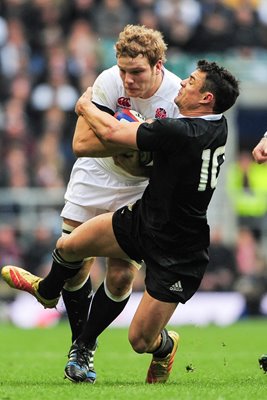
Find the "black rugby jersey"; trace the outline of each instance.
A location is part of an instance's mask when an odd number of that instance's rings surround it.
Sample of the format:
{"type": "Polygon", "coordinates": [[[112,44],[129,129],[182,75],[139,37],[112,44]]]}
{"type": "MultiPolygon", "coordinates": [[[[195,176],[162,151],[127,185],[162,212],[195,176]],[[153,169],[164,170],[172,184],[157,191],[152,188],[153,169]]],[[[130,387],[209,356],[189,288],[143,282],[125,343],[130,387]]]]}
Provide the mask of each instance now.
{"type": "Polygon", "coordinates": [[[223,115],[219,120],[207,120],[203,118],[188,118],[155,120],[152,124],[145,123],[140,126],[137,133],[137,145],[140,150],[153,151],[153,165],[151,178],[142,198],[133,211],[136,213],[137,222],[136,226],[140,243],[150,252],[154,253],[157,260],[163,258],[168,263],[166,258],[170,257],[170,264],[172,256],[190,251],[195,251],[205,248],[209,245],[209,228],[207,220],[207,209],[216,185],[220,167],[224,160],[225,147],[227,136],[227,122],[223,115]]]}

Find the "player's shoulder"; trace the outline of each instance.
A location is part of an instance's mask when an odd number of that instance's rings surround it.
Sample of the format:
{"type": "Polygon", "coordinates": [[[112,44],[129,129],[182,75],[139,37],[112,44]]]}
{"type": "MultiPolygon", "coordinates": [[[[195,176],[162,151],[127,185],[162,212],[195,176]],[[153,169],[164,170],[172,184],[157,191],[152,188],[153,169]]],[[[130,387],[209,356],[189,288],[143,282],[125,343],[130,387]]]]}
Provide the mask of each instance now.
{"type": "Polygon", "coordinates": [[[120,83],[121,81],[119,71],[119,69],[117,65],[115,65],[111,67],[102,71],[98,76],[96,79],[95,83],[106,82],[108,82],[113,83],[111,82],[120,83]]]}
{"type": "MultiPolygon", "coordinates": [[[[174,99],[178,93],[180,89],[181,85],[181,79],[173,73],[165,68],[163,70],[163,79],[160,87],[157,93],[157,96],[161,97],[161,101],[168,101],[170,105],[171,109],[172,108],[178,109],[177,108],[174,104],[174,99]]],[[[174,115],[170,114],[172,116],[173,116],[177,113],[175,112],[174,111],[174,115]]]]}
{"type": "Polygon", "coordinates": [[[93,86],[94,94],[94,100],[100,104],[104,104],[114,110],[115,104],[112,103],[119,97],[120,97],[124,90],[122,80],[121,80],[118,67],[115,65],[107,69],[102,72],[96,79],[93,86]],[[108,100],[108,104],[106,104],[108,100]]]}
{"type": "Polygon", "coordinates": [[[111,67],[104,70],[99,74],[99,77],[104,76],[110,76],[108,77],[112,76],[116,77],[117,76],[119,77],[120,76],[119,73],[119,69],[117,65],[115,65],[111,66],[111,67]]]}
{"type": "Polygon", "coordinates": [[[163,82],[167,85],[167,84],[171,86],[180,86],[182,79],[172,72],[166,68],[164,67],[163,71],[164,73],[164,78],[163,82]]]}

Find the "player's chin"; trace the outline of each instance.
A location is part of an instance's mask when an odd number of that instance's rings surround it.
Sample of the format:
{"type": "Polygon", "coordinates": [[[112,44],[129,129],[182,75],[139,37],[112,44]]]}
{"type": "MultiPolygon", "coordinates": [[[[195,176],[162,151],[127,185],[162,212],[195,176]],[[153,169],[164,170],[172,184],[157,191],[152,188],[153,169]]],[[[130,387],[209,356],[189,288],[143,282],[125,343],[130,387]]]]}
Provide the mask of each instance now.
{"type": "Polygon", "coordinates": [[[180,104],[180,99],[177,97],[179,96],[175,97],[174,102],[179,108],[180,106],[181,102],[180,104]]]}
{"type": "Polygon", "coordinates": [[[126,91],[128,96],[133,97],[141,97],[142,93],[140,90],[141,89],[131,89],[127,88],[126,91]]]}

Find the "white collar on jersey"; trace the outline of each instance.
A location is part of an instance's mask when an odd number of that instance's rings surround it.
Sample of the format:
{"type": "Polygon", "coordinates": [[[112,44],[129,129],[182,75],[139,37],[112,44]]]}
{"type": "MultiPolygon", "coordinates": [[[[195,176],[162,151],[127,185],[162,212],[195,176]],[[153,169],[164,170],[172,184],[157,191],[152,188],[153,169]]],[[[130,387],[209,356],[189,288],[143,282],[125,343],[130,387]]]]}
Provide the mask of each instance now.
{"type": "Polygon", "coordinates": [[[201,116],[185,116],[181,114],[180,113],[178,118],[199,118],[207,120],[214,120],[212,121],[218,120],[222,118],[223,114],[213,114],[201,116]]]}

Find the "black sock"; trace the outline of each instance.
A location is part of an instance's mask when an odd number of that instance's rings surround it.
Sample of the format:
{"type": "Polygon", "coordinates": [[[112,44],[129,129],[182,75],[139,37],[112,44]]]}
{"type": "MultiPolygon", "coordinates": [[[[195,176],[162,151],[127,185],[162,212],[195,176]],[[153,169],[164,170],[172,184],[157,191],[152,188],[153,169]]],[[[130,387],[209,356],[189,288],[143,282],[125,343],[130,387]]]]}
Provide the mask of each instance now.
{"type": "Polygon", "coordinates": [[[39,294],[46,299],[53,299],[59,297],[66,280],[76,275],[80,268],[74,269],[68,268],[63,266],[55,261],[53,261],[51,269],[47,276],[39,283],[38,290],[39,294]]]}
{"type": "Polygon", "coordinates": [[[164,329],[161,333],[162,338],[161,343],[157,349],[151,353],[156,357],[159,358],[164,358],[169,354],[171,353],[174,344],[166,329],[164,329]]]}
{"type": "Polygon", "coordinates": [[[102,283],[96,292],[93,298],[89,315],[89,317],[82,334],[79,337],[78,341],[83,343],[89,347],[93,347],[96,341],[98,336],[109,326],[122,311],[125,307],[130,297],[129,295],[124,301],[117,302],[112,300],[106,295],[104,287],[104,283],[102,283]]]}
{"type": "Polygon", "coordinates": [[[72,342],[74,342],[78,336],[82,333],[83,327],[85,326],[88,316],[90,306],[92,299],[92,289],[91,280],[89,276],[88,279],[85,283],[79,290],[73,291],[69,291],[63,288],[62,295],[66,309],[71,329],[72,335],[72,342]]]}

